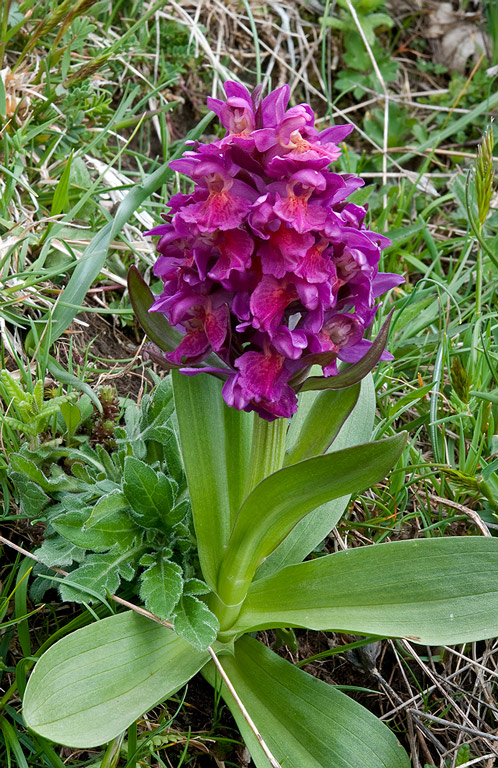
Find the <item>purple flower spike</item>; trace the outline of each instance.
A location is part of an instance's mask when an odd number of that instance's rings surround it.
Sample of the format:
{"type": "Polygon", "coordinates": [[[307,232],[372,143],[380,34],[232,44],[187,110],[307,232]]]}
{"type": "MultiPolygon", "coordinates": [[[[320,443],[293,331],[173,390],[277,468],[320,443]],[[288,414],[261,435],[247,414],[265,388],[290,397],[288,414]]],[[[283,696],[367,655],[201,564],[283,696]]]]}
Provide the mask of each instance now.
{"type": "Polygon", "coordinates": [[[369,352],[373,343],[363,337],[376,312],[378,297],[403,281],[398,275],[378,273],[379,258],[389,239],[365,228],[366,208],[347,202],[347,197],[364,182],[358,177],[333,173],[328,166],[341,155],[340,144],[352,130],[352,125],[336,125],[319,132],[314,125],[314,113],[306,103],[288,108],[290,90],[287,84],[261,99],[259,88],[252,95],[242,84],[226,82],[226,100],[208,98],[208,104],[228,131],[224,138],[206,145],[195,143],[170,167],[192,179],[194,186],[190,194],[174,194],[163,223],[146,234],[159,236],[157,247],[159,254],[153,273],[164,281],[164,289],[149,311],[163,313],[171,325],[184,334],[180,343],[165,356],[167,366],[177,366],[188,376],[205,371],[224,379],[223,396],[227,404],[240,410],[253,411],[266,420],[291,416],[297,409],[297,394],[313,364],[321,364],[324,377],[336,376],[338,360],[353,364],[363,359],[392,359],[377,342],[374,355],[369,352]]]}

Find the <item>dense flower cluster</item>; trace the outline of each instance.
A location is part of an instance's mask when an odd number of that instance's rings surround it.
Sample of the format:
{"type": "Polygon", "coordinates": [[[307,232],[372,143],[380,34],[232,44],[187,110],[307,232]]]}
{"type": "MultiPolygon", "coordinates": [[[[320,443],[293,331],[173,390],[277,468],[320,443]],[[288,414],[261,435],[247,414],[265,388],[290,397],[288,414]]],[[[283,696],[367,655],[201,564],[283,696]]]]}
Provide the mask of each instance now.
{"type": "Polygon", "coordinates": [[[213,352],[220,358],[220,367],[201,368],[224,377],[223,396],[227,404],[241,410],[254,410],[267,419],[292,416],[297,406],[296,390],[312,364],[321,363],[324,376],[337,374],[337,359],[352,363],[361,359],[372,343],[362,338],[374,315],[376,298],[401,281],[398,275],[377,273],[381,249],[390,243],[388,239],[364,228],[365,208],[345,201],[364,182],[358,177],[333,173],[327,167],[341,155],[338,144],[352,131],[352,125],[337,125],[320,132],[314,126],[314,113],[306,103],[288,109],[289,86],[282,86],[263,99],[236,82],[225,83],[226,101],[210,98],[207,103],[228,130],[225,138],[206,145],[196,143],[169,167],[190,177],[196,183],[191,194],[176,194],[170,200],[165,222],[146,234],[159,235],[157,249],[160,254],[153,271],[164,281],[164,290],[150,309],[164,314],[171,325],[184,332],[180,345],[166,356],[171,364],[189,374],[213,352]]]}

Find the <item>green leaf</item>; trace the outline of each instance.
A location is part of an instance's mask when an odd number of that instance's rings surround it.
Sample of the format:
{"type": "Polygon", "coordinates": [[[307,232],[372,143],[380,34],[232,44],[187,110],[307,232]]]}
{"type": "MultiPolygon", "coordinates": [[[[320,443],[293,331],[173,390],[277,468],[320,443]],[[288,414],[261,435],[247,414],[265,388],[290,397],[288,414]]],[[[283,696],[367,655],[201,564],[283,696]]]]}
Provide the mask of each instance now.
{"type": "Polygon", "coordinates": [[[300,391],[316,390],[339,389],[346,388],[358,383],[372,370],[379,360],[386,346],[389,333],[389,328],[393,310],[391,310],[378,335],[364,356],[358,362],[340,371],[336,376],[322,377],[310,377],[304,381],[300,391]]]}
{"type": "Polygon", "coordinates": [[[169,513],[164,517],[164,525],[168,527],[173,527],[185,519],[185,517],[189,514],[190,508],[190,503],[188,499],[184,499],[173,506],[169,513]]]}
{"type": "Polygon", "coordinates": [[[192,578],[185,581],[183,589],[183,595],[191,595],[208,594],[210,590],[206,583],[196,578],[192,578]]]}
{"type": "Polygon", "coordinates": [[[58,182],[54,192],[51,208],[51,216],[56,216],[69,206],[68,192],[71,167],[73,156],[73,152],[72,150],[65,164],[64,170],[58,182]]]}
{"type": "Polygon", "coordinates": [[[94,506],[89,517],[84,523],[83,532],[90,530],[94,533],[101,534],[101,541],[107,543],[112,541],[122,550],[131,546],[135,540],[140,537],[142,532],[127,513],[129,506],[122,492],[116,489],[101,497],[94,506]]]}
{"type": "Polygon", "coordinates": [[[399,228],[394,228],[389,231],[389,238],[392,244],[387,248],[386,252],[389,253],[389,249],[396,250],[394,249],[408,242],[412,241],[417,234],[426,228],[427,224],[423,219],[421,219],[414,224],[413,224],[399,228]]]}
{"type": "Polygon", "coordinates": [[[418,145],[415,151],[410,151],[397,158],[397,162],[402,166],[417,153],[422,153],[426,150],[432,150],[440,145],[440,143],[450,136],[458,134],[463,129],[470,125],[475,125],[478,117],[484,113],[490,113],[498,104],[498,93],[494,93],[481,101],[468,112],[456,120],[452,120],[447,124],[443,124],[442,128],[436,131],[431,131],[430,136],[427,140],[418,145]]]}
{"type": "Polygon", "coordinates": [[[81,421],[81,415],[80,408],[75,404],[66,401],[66,402],[60,404],[59,408],[65,422],[69,434],[73,435],[81,421]]]}
{"type": "MultiPolygon", "coordinates": [[[[51,521],[53,528],[62,536],[77,546],[98,552],[103,552],[112,548],[118,543],[127,548],[136,536],[137,529],[132,520],[122,513],[115,511],[111,514],[107,515],[93,527],[84,528],[91,512],[91,507],[79,498],[68,495],[62,499],[62,506],[55,517],[51,521]]],[[[104,508],[109,502],[103,502],[104,508]]]]}
{"type": "Polygon", "coordinates": [[[2,78],[0,76],[0,115],[5,118],[7,113],[6,104],[6,95],[4,83],[2,78]]]}
{"type": "Polygon", "coordinates": [[[402,636],[423,644],[452,645],[498,636],[498,540],[494,538],[462,537],[400,541],[347,550],[289,567],[270,577],[253,583],[234,630],[243,631],[275,627],[296,626],[382,636],[402,636]]]}
{"type": "Polygon", "coordinates": [[[50,501],[50,497],[41,489],[39,485],[31,480],[25,475],[19,472],[9,472],[9,476],[12,482],[14,490],[18,497],[22,514],[31,519],[37,518],[50,501]]]}
{"type": "Polygon", "coordinates": [[[191,595],[184,595],[179,602],[176,608],[174,622],[175,631],[197,649],[201,651],[205,650],[216,638],[219,627],[219,623],[216,617],[202,601],[191,595]]]}
{"type": "MultiPolygon", "coordinates": [[[[270,575],[284,566],[300,562],[322,542],[341,518],[350,498],[348,494],[318,507],[303,518],[280,545],[269,556],[257,570],[256,578],[270,575]]],[[[375,392],[371,375],[362,380],[360,396],[352,412],[342,427],[330,450],[339,450],[366,442],[370,439],[372,432],[376,405],[375,392]]],[[[307,392],[300,395],[298,414],[305,400],[312,399],[311,409],[315,400],[328,393],[307,392]]]]}
{"type": "MultiPolygon", "coordinates": [[[[47,355],[46,360],[46,366],[49,371],[56,380],[64,384],[72,387],[77,391],[79,391],[87,395],[101,414],[102,406],[98,397],[92,388],[84,381],[79,377],[72,374],[60,365],[51,355],[47,355]]],[[[30,352],[29,341],[29,334],[26,341],[26,349],[30,352]]],[[[54,317],[56,312],[62,306],[58,304],[54,311],[54,317]]],[[[77,310],[70,310],[74,317],[77,313],[77,310]]]]}
{"type": "Polygon", "coordinates": [[[191,645],[170,630],[130,611],[112,616],[76,631],[56,643],[39,660],[29,680],[24,699],[24,718],[28,727],[43,737],[55,742],[76,748],[88,748],[100,745],[116,737],[141,715],[177,691],[205,664],[209,654],[196,651],[191,645]]]}
{"type": "Polygon", "coordinates": [[[173,506],[174,492],[172,481],[162,472],[157,473],[148,465],[133,456],[128,456],[125,460],[124,470],[123,491],[132,509],[134,517],[139,524],[145,527],[163,527],[165,519],[173,506]]]}
{"type": "MultiPolygon", "coordinates": [[[[220,660],[229,678],[272,753],[284,768],[389,768],[410,768],[409,758],[391,731],[370,712],[336,688],[298,669],[262,644],[248,637],[243,637],[236,643],[234,657],[222,655],[220,660]]],[[[225,686],[221,686],[221,692],[237,723],[257,768],[269,768],[270,764],[239,708],[225,686]]],[[[213,667],[212,663],[202,672],[217,689],[221,685],[213,667]]]]}
{"type": "Polygon", "coordinates": [[[40,548],[34,552],[39,561],[48,567],[71,565],[75,560],[79,562],[84,558],[85,550],[73,544],[59,535],[44,539],[40,548]]]}
{"type": "Polygon", "coordinates": [[[28,764],[19,740],[19,735],[18,731],[5,716],[0,716],[0,730],[3,736],[2,740],[7,750],[8,764],[12,765],[10,758],[11,752],[15,759],[16,768],[29,768],[28,764]]]}
{"type": "Polygon", "coordinates": [[[105,554],[100,553],[89,555],[81,566],[70,572],[67,578],[71,585],[62,582],[59,587],[62,600],[79,602],[83,601],[94,602],[94,600],[85,589],[91,590],[104,597],[106,593],[113,594],[117,591],[122,578],[128,581],[132,580],[135,574],[137,555],[136,551],[116,549],[105,554]],[[82,586],[81,592],[73,585],[82,586]]]}
{"type": "Polygon", "coordinates": [[[268,477],[257,485],[241,507],[220,570],[217,592],[226,604],[235,604],[245,596],[245,591],[258,565],[281,543],[294,527],[305,515],[325,502],[353,492],[358,492],[381,480],[396,462],[406,444],[406,432],[393,437],[371,443],[367,443],[306,460],[282,469],[268,477]]]}
{"type": "Polygon", "coordinates": [[[182,338],[182,334],[171,327],[163,314],[159,312],[148,312],[154,300],[154,296],[138,270],[135,266],[131,266],[128,272],[128,287],[130,299],[136,318],[146,333],[149,339],[164,351],[171,351],[178,346],[182,338]]]}
{"type": "Polygon", "coordinates": [[[24,475],[38,485],[42,490],[50,493],[64,491],[74,490],[76,483],[75,479],[70,477],[62,472],[54,477],[48,477],[37,467],[35,463],[20,453],[11,453],[9,458],[10,464],[10,470],[24,475]]]}
{"type": "Polygon", "coordinates": [[[141,576],[140,596],[145,604],[147,609],[163,620],[168,620],[182,593],[183,580],[181,566],[160,556],[155,564],[145,570],[141,576]]]}
{"type": "Polygon", "coordinates": [[[180,487],[186,486],[186,480],[184,472],[178,440],[175,432],[169,426],[154,426],[147,434],[147,439],[156,441],[160,443],[163,455],[163,460],[166,466],[167,474],[175,480],[180,487]]]}
{"type": "Polygon", "coordinates": [[[290,465],[311,457],[321,455],[327,451],[356,404],[359,396],[361,385],[359,383],[342,390],[328,390],[320,392],[315,398],[311,407],[307,413],[296,440],[292,448],[286,451],[285,465],[290,465]]]}
{"type": "Polygon", "coordinates": [[[210,588],[214,588],[221,559],[228,540],[244,485],[247,470],[252,430],[252,415],[229,408],[224,403],[221,392],[221,382],[209,375],[185,376],[173,371],[172,377],[183,459],[187,478],[200,561],[203,575],[210,588]]]}
{"type": "Polygon", "coordinates": [[[24,476],[32,481],[45,491],[50,491],[51,487],[49,479],[44,474],[36,465],[36,464],[20,454],[15,453],[11,453],[10,458],[10,470],[24,476]]]}

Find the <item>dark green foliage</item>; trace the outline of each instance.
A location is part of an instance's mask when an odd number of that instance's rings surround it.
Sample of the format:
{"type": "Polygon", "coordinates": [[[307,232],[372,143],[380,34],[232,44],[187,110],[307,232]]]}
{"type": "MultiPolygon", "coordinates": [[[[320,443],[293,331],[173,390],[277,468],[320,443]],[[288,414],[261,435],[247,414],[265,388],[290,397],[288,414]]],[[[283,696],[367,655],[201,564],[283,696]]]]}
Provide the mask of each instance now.
{"type": "MultiPolygon", "coordinates": [[[[11,457],[10,478],[25,517],[46,521],[46,538],[36,554],[43,566],[65,568],[70,572],[58,586],[63,600],[92,602],[121,588],[139,594],[147,608],[163,620],[174,620],[177,631],[195,644],[212,642],[216,628],[216,620],[204,603],[193,595],[209,592],[207,586],[197,578],[197,559],[185,478],[174,425],[171,382],[166,378],[148,395],[144,396],[140,407],[132,403],[125,409],[124,426],[114,429],[115,449],[110,452],[98,443],[94,449],[88,443],[69,453],[70,475],[53,466],[49,477],[42,470],[40,457],[22,449],[11,457]],[[132,583],[127,589],[122,581],[132,583]]],[[[38,600],[52,583],[43,578],[47,571],[37,566],[38,578],[32,587],[38,600]]],[[[101,391],[100,398],[108,415],[115,413],[115,400],[112,391],[101,391]]]]}

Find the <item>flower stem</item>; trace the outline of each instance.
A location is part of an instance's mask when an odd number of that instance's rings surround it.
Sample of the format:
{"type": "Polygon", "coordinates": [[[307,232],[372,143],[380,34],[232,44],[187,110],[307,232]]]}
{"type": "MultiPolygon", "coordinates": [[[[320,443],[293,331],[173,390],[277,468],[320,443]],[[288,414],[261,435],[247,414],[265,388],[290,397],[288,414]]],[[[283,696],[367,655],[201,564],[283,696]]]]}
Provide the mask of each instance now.
{"type": "Polygon", "coordinates": [[[255,414],[254,419],[250,463],[250,470],[246,482],[244,497],[245,499],[259,482],[282,467],[284,461],[285,445],[288,423],[288,419],[280,418],[270,422],[255,414]]]}

